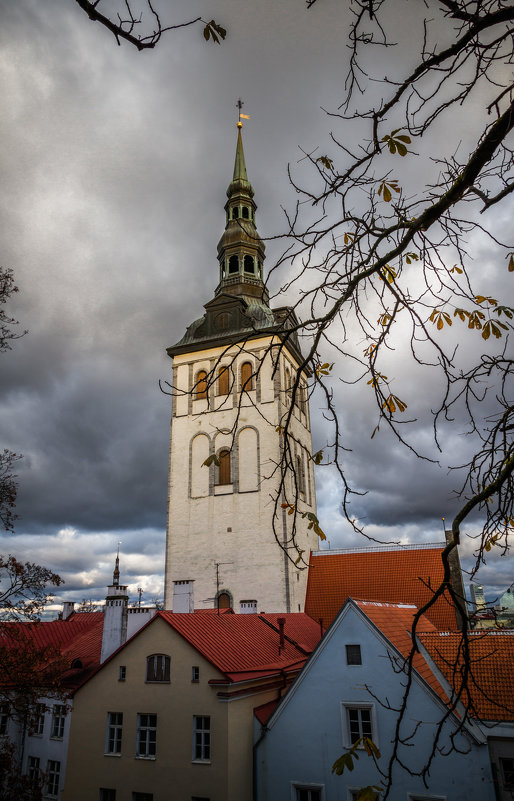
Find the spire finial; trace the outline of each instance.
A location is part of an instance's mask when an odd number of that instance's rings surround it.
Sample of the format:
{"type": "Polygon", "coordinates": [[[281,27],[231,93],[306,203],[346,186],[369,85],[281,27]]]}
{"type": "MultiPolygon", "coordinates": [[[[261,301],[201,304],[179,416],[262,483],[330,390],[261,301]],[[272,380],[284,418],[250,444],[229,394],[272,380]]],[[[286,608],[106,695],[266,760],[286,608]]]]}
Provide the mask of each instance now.
{"type": "Polygon", "coordinates": [[[242,119],[249,120],[250,116],[242,113],[242,108],[244,104],[240,97],[236,103],[236,107],[238,108],[238,117],[237,128],[240,129],[243,127],[243,123],[241,121],[242,119]]]}
{"type": "Polygon", "coordinates": [[[115,562],[115,567],[113,573],[113,585],[115,586],[119,586],[119,579],[120,575],[119,566],[119,553],[120,549],[121,541],[118,542],[117,554],[115,562]]]}

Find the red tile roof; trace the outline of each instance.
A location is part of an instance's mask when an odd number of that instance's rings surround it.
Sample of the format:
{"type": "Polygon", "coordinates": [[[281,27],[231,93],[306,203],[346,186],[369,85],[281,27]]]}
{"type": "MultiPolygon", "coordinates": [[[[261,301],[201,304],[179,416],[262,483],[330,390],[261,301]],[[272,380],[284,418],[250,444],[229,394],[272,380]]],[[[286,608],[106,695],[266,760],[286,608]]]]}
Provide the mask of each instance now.
{"type": "Polygon", "coordinates": [[[232,681],[241,680],[301,666],[320,638],[320,626],[305,614],[261,615],[256,614],[212,615],[180,614],[164,611],[156,615],[164,620],[182,636],[200,653],[232,681]],[[285,645],[280,649],[280,637],[275,617],[285,617],[285,645]],[[302,647],[287,638],[294,633],[297,642],[301,639],[302,647]]]}
{"type": "MultiPolygon", "coordinates": [[[[341,551],[319,551],[311,554],[306,597],[305,612],[318,622],[320,618],[325,629],[330,624],[348,597],[361,598],[392,603],[411,603],[420,608],[432,597],[432,588],[437,587],[443,578],[443,568],[441,558],[442,545],[437,547],[415,546],[382,547],[341,551]]],[[[454,607],[447,597],[443,596],[425,613],[438,630],[457,630],[457,623],[454,607]]]]}
{"type": "Polygon", "coordinates": [[[23,641],[27,640],[38,650],[57,648],[67,667],[61,679],[66,687],[71,688],[83,681],[100,663],[101,646],[103,625],[103,613],[99,612],[73,614],[67,620],[42,621],[35,623],[3,623],[0,627],[0,634],[4,636],[4,643],[11,641],[12,647],[23,648],[23,641]],[[71,664],[76,659],[80,659],[82,667],[71,668],[71,664]]]}
{"type": "Polygon", "coordinates": [[[470,632],[468,639],[469,643],[469,677],[465,677],[465,665],[466,661],[463,657],[462,637],[460,633],[427,632],[419,635],[420,642],[453,689],[457,692],[462,691],[462,699],[472,715],[488,721],[514,720],[514,631],[505,632],[493,631],[470,632]],[[470,691],[463,689],[466,682],[470,691]]]}

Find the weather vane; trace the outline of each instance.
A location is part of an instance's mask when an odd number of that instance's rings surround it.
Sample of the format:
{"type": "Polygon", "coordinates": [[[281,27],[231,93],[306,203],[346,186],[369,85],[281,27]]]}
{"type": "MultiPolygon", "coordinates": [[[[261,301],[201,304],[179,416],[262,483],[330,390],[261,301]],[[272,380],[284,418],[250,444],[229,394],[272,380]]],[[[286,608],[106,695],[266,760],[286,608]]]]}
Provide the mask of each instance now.
{"type": "Polygon", "coordinates": [[[244,104],[240,97],[236,103],[236,107],[238,108],[238,121],[237,125],[238,129],[243,127],[243,122],[242,124],[241,119],[249,120],[250,116],[242,113],[242,108],[244,104]]]}

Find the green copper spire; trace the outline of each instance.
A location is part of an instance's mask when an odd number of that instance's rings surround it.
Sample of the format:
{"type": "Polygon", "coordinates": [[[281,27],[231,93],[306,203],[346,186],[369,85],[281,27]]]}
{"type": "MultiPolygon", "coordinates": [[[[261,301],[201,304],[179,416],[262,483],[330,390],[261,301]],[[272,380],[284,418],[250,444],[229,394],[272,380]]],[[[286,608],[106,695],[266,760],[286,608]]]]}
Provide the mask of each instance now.
{"type": "Polygon", "coordinates": [[[226,216],[226,227],[218,245],[218,258],[220,266],[220,282],[215,293],[226,292],[233,294],[247,294],[262,298],[264,289],[263,278],[264,244],[258,234],[255,224],[255,212],[257,207],[253,199],[254,191],[248,179],[246,167],[241,133],[243,124],[239,121],[237,125],[238,131],[233,178],[227,190],[228,201],[225,206],[226,216]]]}
{"type": "Polygon", "coordinates": [[[237,180],[248,181],[245,162],[241,133],[242,123],[238,123],[238,135],[234,168],[233,179],[235,181],[237,180]]]}

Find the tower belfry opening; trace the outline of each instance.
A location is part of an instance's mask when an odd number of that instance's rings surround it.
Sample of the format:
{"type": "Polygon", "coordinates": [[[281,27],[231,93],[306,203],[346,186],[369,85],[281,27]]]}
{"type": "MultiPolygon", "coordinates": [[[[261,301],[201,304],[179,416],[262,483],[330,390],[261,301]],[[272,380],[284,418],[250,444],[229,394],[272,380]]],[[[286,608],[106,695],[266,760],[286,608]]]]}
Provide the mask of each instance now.
{"type": "MultiPolygon", "coordinates": [[[[166,350],[173,361],[173,388],[165,581],[165,607],[173,607],[174,588],[187,580],[194,589],[194,609],[217,607],[215,563],[224,563],[224,591],[236,612],[260,611],[275,612],[303,611],[307,573],[294,566],[298,546],[307,554],[317,547],[317,536],[310,530],[296,532],[296,544],[292,542],[291,519],[273,499],[285,500],[279,469],[283,444],[277,431],[291,407],[291,382],[303,361],[295,328],[297,321],[292,308],[271,308],[264,277],[265,246],[257,231],[254,190],[248,178],[242,139],[242,122],[238,122],[234,171],[226,193],[225,228],[217,247],[219,278],[213,297],[204,307],[205,313],[189,326],[181,340],[166,350]]],[[[288,498],[295,496],[299,511],[315,512],[314,482],[308,401],[295,403],[290,422],[294,469],[284,476],[288,498]]],[[[299,397],[307,399],[307,374],[299,375],[299,397]]]]}

